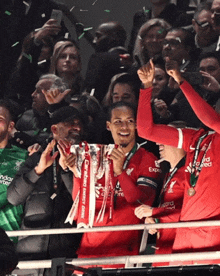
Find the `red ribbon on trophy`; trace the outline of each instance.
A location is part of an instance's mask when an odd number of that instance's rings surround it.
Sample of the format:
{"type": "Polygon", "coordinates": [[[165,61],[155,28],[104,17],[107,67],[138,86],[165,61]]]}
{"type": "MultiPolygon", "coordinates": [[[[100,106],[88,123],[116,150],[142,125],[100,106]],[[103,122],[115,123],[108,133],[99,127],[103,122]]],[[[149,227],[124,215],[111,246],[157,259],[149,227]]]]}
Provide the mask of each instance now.
{"type": "Polygon", "coordinates": [[[75,145],[71,146],[70,151],[76,155],[77,159],[77,168],[79,172],[80,178],[74,178],[73,192],[72,196],[74,202],[65,222],[72,223],[75,219],[77,222],[77,228],[84,227],[92,227],[94,222],[96,206],[96,184],[98,179],[105,178],[105,183],[103,199],[101,208],[96,219],[96,222],[102,222],[104,218],[106,211],[106,207],[109,203],[109,219],[112,220],[113,208],[114,189],[113,178],[113,167],[112,160],[110,160],[109,156],[111,152],[115,145],[110,145],[88,144],[84,142],[79,145],[75,145]],[[110,195],[110,202],[108,199],[110,195]]]}

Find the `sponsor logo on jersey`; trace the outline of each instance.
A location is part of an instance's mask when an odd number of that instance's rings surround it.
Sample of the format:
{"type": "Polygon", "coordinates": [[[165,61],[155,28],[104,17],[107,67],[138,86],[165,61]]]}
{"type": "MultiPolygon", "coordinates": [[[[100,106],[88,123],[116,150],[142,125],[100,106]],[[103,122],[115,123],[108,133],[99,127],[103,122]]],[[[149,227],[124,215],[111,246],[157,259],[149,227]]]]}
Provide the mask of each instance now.
{"type": "Polygon", "coordinates": [[[174,201],[170,201],[172,202],[165,202],[160,206],[162,207],[166,207],[168,209],[175,209],[174,201]]]}
{"type": "Polygon", "coordinates": [[[14,178],[7,176],[9,175],[0,175],[0,184],[3,184],[8,186],[11,182],[13,179],[14,178]]]}

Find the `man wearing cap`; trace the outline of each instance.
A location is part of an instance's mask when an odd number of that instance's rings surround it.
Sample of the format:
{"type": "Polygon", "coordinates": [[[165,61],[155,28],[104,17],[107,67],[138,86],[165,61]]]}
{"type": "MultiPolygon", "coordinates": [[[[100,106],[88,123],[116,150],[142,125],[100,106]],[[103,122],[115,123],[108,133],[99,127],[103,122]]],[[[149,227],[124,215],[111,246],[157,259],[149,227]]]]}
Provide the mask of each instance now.
{"type": "MultiPolygon", "coordinates": [[[[51,119],[51,126],[52,140],[47,146],[43,152],[37,152],[29,157],[22,168],[17,174],[11,184],[8,191],[8,200],[12,205],[25,204],[24,211],[24,216],[21,229],[64,228],[73,226],[63,223],[72,205],[72,201],[70,193],[72,188],[72,172],[63,170],[58,164],[57,157],[59,152],[55,149],[56,142],[61,139],[66,139],[72,144],[77,144],[83,139],[84,131],[84,120],[80,113],[74,108],[69,106],[65,106],[54,112],[51,119]]],[[[40,259],[60,257],[75,257],[75,253],[80,239],[79,235],[66,234],[68,235],[34,236],[20,237],[17,247],[17,251],[20,258],[27,259],[40,259]]]]}

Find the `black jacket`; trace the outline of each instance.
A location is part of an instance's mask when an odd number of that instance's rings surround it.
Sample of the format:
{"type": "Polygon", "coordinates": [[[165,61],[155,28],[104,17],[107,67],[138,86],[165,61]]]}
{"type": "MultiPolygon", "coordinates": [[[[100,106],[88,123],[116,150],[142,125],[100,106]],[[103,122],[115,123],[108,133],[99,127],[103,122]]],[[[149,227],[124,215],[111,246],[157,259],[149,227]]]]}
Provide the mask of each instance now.
{"type": "MultiPolygon", "coordinates": [[[[71,194],[73,177],[71,172],[66,173],[63,171],[57,173],[57,189],[54,184],[53,165],[45,170],[45,172],[40,176],[35,173],[34,169],[40,159],[41,153],[37,152],[28,158],[19,172],[18,172],[8,188],[8,201],[14,205],[24,204],[24,217],[23,217],[21,229],[37,229],[60,228],[75,227],[68,224],[63,224],[72,205],[72,199],[71,194]],[[51,200],[51,196],[55,193],[57,194],[55,198],[51,200]]],[[[64,235],[36,236],[20,237],[17,246],[17,251],[20,258],[27,259],[40,259],[60,257],[67,257],[71,258],[75,257],[75,254],[82,235],[70,234],[64,235]]]]}

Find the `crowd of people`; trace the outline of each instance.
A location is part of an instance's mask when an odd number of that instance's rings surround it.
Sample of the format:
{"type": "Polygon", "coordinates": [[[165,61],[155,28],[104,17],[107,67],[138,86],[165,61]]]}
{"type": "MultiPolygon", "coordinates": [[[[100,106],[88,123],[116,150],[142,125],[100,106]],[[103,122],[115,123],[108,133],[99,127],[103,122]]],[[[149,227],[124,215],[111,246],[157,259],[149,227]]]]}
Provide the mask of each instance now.
{"type": "MultiPolygon", "coordinates": [[[[201,0],[193,12],[188,12],[189,6],[181,5],[182,1],[175,4],[167,0],[150,0],[152,9],[135,12],[130,42],[126,31],[120,22],[104,22],[97,28],[93,41],[94,52],[89,60],[85,77],[82,73],[82,59],[78,42],[65,36],[66,30],[65,24],[49,17],[53,8],[69,15],[64,6],[51,1],[27,1],[25,6],[21,0],[0,3],[5,14],[1,19],[2,48],[0,74],[1,83],[0,98],[0,227],[6,231],[22,229],[28,230],[37,229],[108,226],[148,223],[155,223],[155,228],[149,231],[156,239],[156,254],[187,252],[220,251],[220,229],[216,227],[165,229],[157,230],[156,221],[166,222],[218,220],[220,216],[218,185],[219,164],[218,159],[218,142],[220,114],[220,0],[201,0]],[[19,37],[20,45],[11,51],[10,47],[19,37]],[[31,16],[34,8],[39,11],[31,16]],[[72,146],[79,150],[80,154],[73,150],[72,146]],[[108,152],[104,146],[109,144],[108,152]],[[19,23],[13,26],[12,21],[19,23]]],[[[138,255],[141,239],[141,231],[92,232],[73,234],[13,237],[19,260],[38,260],[62,257],[73,258],[87,258],[129,255],[138,255]]],[[[193,260],[188,262],[168,263],[155,263],[153,266],[194,264],[193,260]]],[[[207,264],[220,263],[216,260],[199,260],[195,263],[207,264]]],[[[77,33],[81,30],[74,16],[74,22],[77,33]]],[[[87,32],[86,38],[91,44],[91,38],[87,32]]],[[[124,267],[119,264],[105,267],[124,267]]]]}

